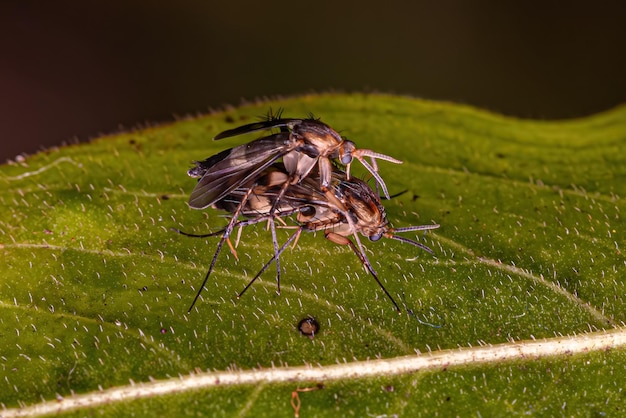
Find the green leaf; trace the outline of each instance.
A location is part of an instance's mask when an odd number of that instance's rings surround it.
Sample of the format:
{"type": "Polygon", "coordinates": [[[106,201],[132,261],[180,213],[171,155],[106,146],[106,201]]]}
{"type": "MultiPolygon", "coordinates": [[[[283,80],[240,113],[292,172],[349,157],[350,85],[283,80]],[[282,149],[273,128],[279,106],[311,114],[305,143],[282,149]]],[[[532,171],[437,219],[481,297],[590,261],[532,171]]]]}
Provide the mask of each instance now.
{"type": "MultiPolygon", "coordinates": [[[[168,125],[101,138],[91,143],[50,150],[0,167],[0,335],[0,400],[6,416],[64,411],[68,415],[88,415],[94,409],[106,414],[248,416],[295,416],[292,401],[300,400],[300,416],[355,416],[510,415],[618,415],[626,406],[622,389],[626,384],[623,324],[626,312],[625,233],[621,214],[626,208],[626,107],[579,120],[552,122],[515,120],[462,106],[393,96],[328,94],[307,96],[250,105],[168,125]],[[218,238],[195,239],[173,233],[171,227],[198,234],[217,230],[226,223],[222,212],[192,210],[185,203],[196,182],[185,174],[192,162],[255,138],[258,134],[218,141],[211,139],[217,132],[253,121],[270,108],[284,108],[286,117],[301,117],[311,112],[362,147],[403,159],[402,166],[381,161],[378,167],[392,194],[407,191],[383,203],[394,227],[439,223],[441,228],[424,234],[404,234],[433,248],[435,256],[396,241],[365,242],[370,259],[389,292],[410,312],[400,316],[349,248],[336,246],[319,234],[306,234],[283,257],[282,294],[276,295],[275,270],[269,269],[239,301],[236,295],[272,255],[271,238],[264,225],[245,227],[237,250],[238,262],[226,248],[193,312],[186,313],[215,251],[218,238]],[[321,327],[314,339],[300,335],[296,324],[309,314],[317,319],[321,327]]],[[[284,242],[290,230],[280,230],[279,241],[284,242]]]]}

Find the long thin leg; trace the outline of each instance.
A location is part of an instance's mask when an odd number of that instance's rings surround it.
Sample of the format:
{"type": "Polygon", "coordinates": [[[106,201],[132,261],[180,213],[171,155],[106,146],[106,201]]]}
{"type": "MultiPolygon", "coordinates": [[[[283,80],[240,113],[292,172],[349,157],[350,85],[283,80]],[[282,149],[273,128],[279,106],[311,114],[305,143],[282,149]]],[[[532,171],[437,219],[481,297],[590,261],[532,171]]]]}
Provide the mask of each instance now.
{"type": "Polygon", "coordinates": [[[334,242],[341,245],[349,245],[365,266],[384,292],[392,302],[399,314],[402,313],[397,303],[389,293],[381,282],[366,256],[362,245],[359,238],[356,226],[353,221],[351,215],[343,204],[331,193],[327,191],[326,196],[329,201],[335,207],[345,214],[345,218],[357,243],[357,246],[348,238],[333,232],[325,231],[325,237],[334,242]]]}
{"type": "Polygon", "coordinates": [[[281,270],[278,245],[275,224],[274,220],[274,216],[271,216],[269,221],[272,235],[272,239],[274,251],[274,257],[276,264],[277,273],[276,277],[277,289],[277,294],[280,294],[280,278],[281,270]]]}
{"type": "Polygon", "coordinates": [[[339,244],[346,244],[350,246],[374,278],[381,288],[391,301],[395,307],[398,313],[402,313],[398,305],[379,279],[377,275],[366,256],[363,246],[360,241],[356,226],[349,213],[343,204],[340,203],[340,206],[336,206],[342,208],[345,215],[345,218],[355,239],[357,246],[348,238],[344,236],[331,232],[326,232],[325,235],[330,240],[339,244]]]}
{"type": "Polygon", "coordinates": [[[262,268],[257,274],[245,287],[238,295],[237,298],[239,299],[248,289],[269,267],[273,261],[277,259],[287,247],[290,244],[301,234],[302,228],[298,228],[298,230],[276,251],[274,255],[262,268]]]}
{"type": "Polygon", "coordinates": [[[243,197],[240,204],[234,212],[232,217],[229,223],[225,229],[221,239],[218,245],[215,253],[209,268],[199,289],[191,305],[188,310],[188,314],[192,310],[201,293],[204,288],[213,269],[216,263],[219,254],[224,243],[228,238],[234,227],[237,223],[237,219],[239,216],[241,211],[245,205],[249,197],[252,192],[252,188],[250,188],[243,197]]]}
{"type": "Polygon", "coordinates": [[[288,187],[291,183],[291,176],[288,181],[284,183],[274,201],[270,210],[269,215],[269,225],[271,229],[273,247],[274,251],[274,255],[273,259],[275,260],[277,272],[276,276],[277,288],[277,294],[280,294],[280,277],[281,273],[280,258],[280,254],[282,251],[279,252],[278,243],[276,234],[275,221],[275,214],[277,210],[278,206],[288,187]]]}
{"type": "MultiPolygon", "coordinates": [[[[381,282],[362,249],[360,245],[361,251],[357,247],[350,239],[341,235],[331,232],[326,232],[325,235],[326,238],[335,243],[341,245],[348,245],[353,251],[361,261],[376,281],[395,307],[398,313],[401,313],[401,310],[398,305],[394,299],[381,282]]],[[[356,240],[358,240],[358,238],[355,233],[356,240]]]]}

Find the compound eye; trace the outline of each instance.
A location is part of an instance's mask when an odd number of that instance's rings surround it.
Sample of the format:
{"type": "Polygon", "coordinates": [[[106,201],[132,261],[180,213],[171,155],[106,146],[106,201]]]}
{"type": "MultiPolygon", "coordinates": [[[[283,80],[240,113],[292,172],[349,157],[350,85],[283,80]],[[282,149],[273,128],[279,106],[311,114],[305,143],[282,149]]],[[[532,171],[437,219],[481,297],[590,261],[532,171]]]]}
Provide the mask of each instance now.
{"type": "Polygon", "coordinates": [[[314,216],[316,212],[315,207],[311,206],[305,206],[301,208],[300,207],[300,212],[303,216],[310,217],[314,216]]]}
{"type": "Polygon", "coordinates": [[[342,164],[347,165],[351,163],[353,159],[353,154],[356,149],[356,147],[353,142],[346,140],[341,148],[341,151],[340,160],[342,164]]]}
{"type": "Polygon", "coordinates": [[[379,234],[376,234],[369,236],[369,240],[374,242],[380,240],[380,238],[384,235],[381,233],[377,233],[379,234]]]}

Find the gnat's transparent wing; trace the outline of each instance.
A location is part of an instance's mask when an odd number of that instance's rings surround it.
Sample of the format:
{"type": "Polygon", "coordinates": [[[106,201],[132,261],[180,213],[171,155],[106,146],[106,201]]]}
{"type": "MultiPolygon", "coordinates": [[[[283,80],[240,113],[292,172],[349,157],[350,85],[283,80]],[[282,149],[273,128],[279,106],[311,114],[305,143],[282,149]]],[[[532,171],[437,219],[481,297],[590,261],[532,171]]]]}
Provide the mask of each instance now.
{"type": "Polygon", "coordinates": [[[289,139],[289,133],[278,133],[222,152],[196,164],[188,173],[191,177],[201,177],[198,183],[192,192],[189,199],[189,207],[196,209],[203,209],[223,198],[236,189],[253,183],[265,169],[291,150],[293,144],[289,139]]]}

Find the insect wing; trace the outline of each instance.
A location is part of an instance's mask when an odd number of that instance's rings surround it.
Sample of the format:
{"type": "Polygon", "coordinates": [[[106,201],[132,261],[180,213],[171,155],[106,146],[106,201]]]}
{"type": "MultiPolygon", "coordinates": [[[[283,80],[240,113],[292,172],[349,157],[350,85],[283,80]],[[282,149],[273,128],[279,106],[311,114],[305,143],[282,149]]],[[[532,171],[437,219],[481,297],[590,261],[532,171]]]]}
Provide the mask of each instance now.
{"type": "MultiPolygon", "coordinates": [[[[276,163],[271,166],[262,172],[251,187],[251,193],[248,193],[250,187],[239,187],[231,192],[223,198],[216,201],[213,205],[216,209],[220,209],[232,213],[240,206],[245,196],[249,194],[244,206],[240,209],[243,216],[247,218],[258,217],[262,216],[268,218],[275,200],[276,192],[271,191],[277,187],[275,186],[285,184],[289,176],[285,173],[280,164],[276,163]]],[[[280,217],[281,208],[279,205],[276,211],[280,212],[276,215],[280,217]]]]}
{"type": "Polygon", "coordinates": [[[291,144],[288,133],[280,133],[253,141],[253,142],[230,149],[197,164],[195,169],[190,169],[190,174],[202,174],[201,178],[191,194],[189,200],[189,206],[196,209],[203,209],[223,198],[237,188],[246,186],[251,187],[251,183],[267,168],[291,149],[291,144]]]}
{"type": "Polygon", "coordinates": [[[209,170],[217,164],[226,159],[234,151],[234,147],[223,151],[210,157],[205,160],[195,162],[195,166],[188,170],[188,175],[193,178],[200,178],[204,176],[209,170]]]}

